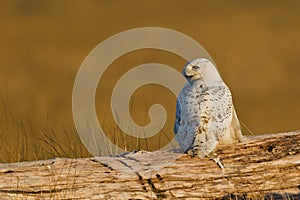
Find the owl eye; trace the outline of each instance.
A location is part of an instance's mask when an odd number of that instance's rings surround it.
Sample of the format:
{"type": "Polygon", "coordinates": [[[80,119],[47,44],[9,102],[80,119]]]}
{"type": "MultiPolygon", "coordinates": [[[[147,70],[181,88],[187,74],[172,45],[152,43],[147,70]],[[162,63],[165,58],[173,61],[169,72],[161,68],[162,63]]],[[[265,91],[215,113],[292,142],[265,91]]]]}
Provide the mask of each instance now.
{"type": "Polygon", "coordinates": [[[196,70],[200,68],[199,66],[192,66],[192,69],[195,70],[196,70]]]}

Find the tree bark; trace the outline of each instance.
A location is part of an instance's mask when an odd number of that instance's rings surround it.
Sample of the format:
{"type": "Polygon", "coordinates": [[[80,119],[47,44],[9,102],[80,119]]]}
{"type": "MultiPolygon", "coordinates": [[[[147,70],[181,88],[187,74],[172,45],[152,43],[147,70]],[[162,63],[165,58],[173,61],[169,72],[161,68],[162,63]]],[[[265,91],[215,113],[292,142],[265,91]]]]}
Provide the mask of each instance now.
{"type": "Polygon", "coordinates": [[[85,158],[76,159],[62,158],[57,158],[49,160],[7,164],[0,164],[0,199],[200,199],[300,199],[300,132],[284,133],[249,137],[249,141],[232,146],[222,146],[216,152],[225,168],[221,169],[211,158],[191,158],[185,154],[165,151],[147,152],[142,151],[111,157],[85,158]]]}

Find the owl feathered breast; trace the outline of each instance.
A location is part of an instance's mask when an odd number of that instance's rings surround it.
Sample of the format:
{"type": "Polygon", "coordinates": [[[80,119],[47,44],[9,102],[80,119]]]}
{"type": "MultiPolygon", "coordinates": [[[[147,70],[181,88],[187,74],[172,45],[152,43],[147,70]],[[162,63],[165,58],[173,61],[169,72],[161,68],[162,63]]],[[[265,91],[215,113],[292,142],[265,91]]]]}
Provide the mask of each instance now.
{"type": "MultiPolygon", "coordinates": [[[[184,152],[191,150],[200,157],[206,156],[213,152],[218,144],[231,144],[242,140],[241,132],[240,129],[233,105],[230,91],[218,74],[213,79],[208,77],[207,79],[203,78],[192,80],[188,80],[182,89],[178,97],[176,104],[176,118],[174,127],[174,131],[179,145],[184,152]]],[[[201,66],[201,62],[196,62],[197,65],[201,66]]],[[[213,69],[215,74],[219,72],[215,69],[213,69]]],[[[193,61],[189,64],[193,65],[193,61]]],[[[204,74],[208,72],[204,70],[204,74]]]]}

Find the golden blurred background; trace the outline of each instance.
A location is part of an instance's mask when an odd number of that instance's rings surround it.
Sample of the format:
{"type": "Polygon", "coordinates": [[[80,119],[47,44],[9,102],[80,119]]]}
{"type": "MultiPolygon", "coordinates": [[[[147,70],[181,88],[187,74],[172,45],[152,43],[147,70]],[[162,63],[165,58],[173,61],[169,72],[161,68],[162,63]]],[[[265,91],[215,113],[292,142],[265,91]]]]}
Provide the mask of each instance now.
{"type": "MultiPolygon", "coordinates": [[[[214,60],[224,80],[232,91],[237,112],[240,119],[254,134],[273,133],[299,129],[300,69],[300,2],[296,0],[278,1],[240,1],[236,0],[202,1],[156,0],[150,1],[130,0],[126,1],[78,0],[53,1],[49,0],[8,0],[0,2],[0,157],[0,162],[14,162],[50,158],[59,156],[66,157],[85,157],[90,155],[79,139],[72,117],[72,90],[76,74],[82,62],[91,50],[102,41],[113,35],[126,30],[139,27],[163,27],[182,32],[199,42],[208,52],[214,60]]],[[[110,96],[114,85],[124,72],[137,65],[152,62],[163,63],[181,71],[185,61],[173,54],[157,50],[139,50],[124,55],[114,61],[99,83],[96,96],[96,107],[99,121],[113,142],[117,138],[119,146],[127,146],[132,149],[136,147],[151,150],[158,148],[172,136],[173,124],[175,113],[175,96],[165,88],[155,85],[147,85],[137,90],[131,100],[130,109],[134,120],[141,125],[149,124],[148,109],[153,103],[163,104],[168,113],[168,119],[162,134],[145,141],[138,141],[121,133],[113,121],[110,106],[110,96]]],[[[245,134],[250,134],[247,129],[243,128],[245,134]]]]}

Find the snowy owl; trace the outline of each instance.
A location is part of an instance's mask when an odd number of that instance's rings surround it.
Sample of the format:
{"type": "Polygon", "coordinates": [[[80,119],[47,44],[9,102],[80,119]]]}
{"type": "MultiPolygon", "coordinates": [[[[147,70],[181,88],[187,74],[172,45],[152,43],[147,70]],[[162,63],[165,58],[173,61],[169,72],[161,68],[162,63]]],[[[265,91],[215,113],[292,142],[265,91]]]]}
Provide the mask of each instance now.
{"type": "Polygon", "coordinates": [[[187,82],[184,86],[179,94],[176,104],[176,117],[174,129],[175,135],[181,149],[193,156],[197,155],[201,158],[210,155],[216,148],[218,144],[234,144],[242,141],[243,137],[241,131],[239,122],[233,105],[231,93],[229,89],[222,79],[213,63],[207,59],[203,58],[198,58],[186,64],[183,70],[183,74],[187,80],[187,82]]]}

